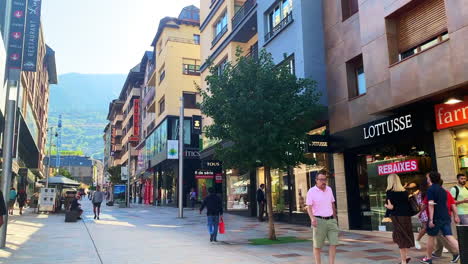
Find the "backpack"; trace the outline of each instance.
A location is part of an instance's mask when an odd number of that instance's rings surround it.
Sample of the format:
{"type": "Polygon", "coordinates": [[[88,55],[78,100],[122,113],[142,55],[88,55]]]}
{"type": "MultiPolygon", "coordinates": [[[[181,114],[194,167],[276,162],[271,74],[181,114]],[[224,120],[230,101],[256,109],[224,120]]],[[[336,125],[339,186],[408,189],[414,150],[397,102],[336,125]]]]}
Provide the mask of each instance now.
{"type": "MultiPolygon", "coordinates": [[[[458,199],[458,195],[459,197],[460,190],[458,186],[459,185],[456,185],[452,187],[455,188],[455,192],[456,194],[454,198],[456,202],[458,199]]],[[[466,187],[464,188],[468,190],[468,188],[466,187]]]]}
{"type": "Polygon", "coordinates": [[[420,207],[415,196],[414,197],[413,195],[408,198],[409,202],[410,211],[410,215],[413,216],[419,213],[420,211],[420,207]]]}

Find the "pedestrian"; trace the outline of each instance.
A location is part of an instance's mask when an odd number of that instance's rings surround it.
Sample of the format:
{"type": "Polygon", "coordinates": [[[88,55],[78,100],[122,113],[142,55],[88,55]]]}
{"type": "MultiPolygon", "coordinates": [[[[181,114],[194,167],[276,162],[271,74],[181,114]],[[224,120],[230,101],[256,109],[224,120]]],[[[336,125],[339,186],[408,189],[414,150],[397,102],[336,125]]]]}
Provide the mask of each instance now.
{"type": "Polygon", "coordinates": [[[208,231],[210,235],[210,242],[217,242],[218,225],[220,218],[223,214],[222,202],[220,198],[216,195],[213,187],[208,187],[208,196],[204,199],[200,208],[200,215],[204,208],[207,207],[207,221],[208,231]]]}
{"type": "Polygon", "coordinates": [[[426,197],[427,190],[428,188],[427,181],[424,180],[419,186],[419,190],[414,193],[413,195],[415,195],[417,201],[420,208],[420,212],[418,214],[418,219],[421,225],[419,233],[415,242],[415,248],[419,250],[422,248],[420,242],[420,241],[426,233],[427,221],[428,223],[427,207],[424,201],[426,197]]]}
{"type": "Polygon", "coordinates": [[[306,199],[307,209],[311,222],[311,227],[313,231],[313,250],[316,264],[321,264],[321,249],[324,245],[326,239],[328,238],[329,246],[329,264],[334,264],[336,256],[336,248],[339,243],[338,236],[339,230],[336,215],[335,199],[331,188],[327,184],[327,178],[325,174],[321,172],[315,177],[316,185],[308,191],[306,199]]]}
{"type": "MultiPolygon", "coordinates": [[[[458,243],[452,234],[451,225],[451,219],[449,214],[449,210],[447,206],[447,191],[441,187],[441,175],[437,172],[431,172],[426,175],[427,181],[430,186],[427,192],[427,196],[429,212],[428,217],[429,218],[427,230],[428,237],[426,257],[420,263],[432,264],[432,254],[433,252],[435,239],[441,231],[449,246],[459,253],[458,243]]],[[[454,260],[459,258],[458,256],[454,256],[454,260]]]]}
{"type": "Polygon", "coordinates": [[[92,192],[90,189],[88,192],[88,199],[91,200],[92,200],[92,192]]]}
{"type": "Polygon", "coordinates": [[[96,219],[96,217],[99,221],[100,211],[101,205],[104,199],[104,194],[101,190],[100,186],[97,186],[95,191],[92,196],[93,209],[94,215],[94,219],[96,219]]]}
{"type": "Polygon", "coordinates": [[[23,211],[23,207],[24,207],[27,200],[27,195],[24,189],[20,189],[17,196],[17,200],[19,205],[20,215],[22,215],[23,211]]]}
{"type": "Polygon", "coordinates": [[[450,190],[450,192],[456,203],[457,212],[460,219],[460,225],[468,225],[468,189],[466,186],[467,179],[466,175],[462,174],[458,174],[457,177],[457,185],[453,186],[450,190]]]}
{"type": "Polygon", "coordinates": [[[265,192],[264,193],[265,188],[265,184],[260,184],[260,185],[256,193],[256,197],[259,208],[259,212],[258,219],[261,223],[262,222],[264,221],[265,207],[266,203],[265,192]]]}
{"type": "Polygon", "coordinates": [[[10,215],[13,215],[14,206],[16,201],[17,196],[17,192],[16,192],[15,188],[12,187],[10,190],[9,195],[9,200],[8,204],[9,212],[10,215]]]}
{"type": "Polygon", "coordinates": [[[0,227],[3,225],[4,221],[4,216],[7,214],[7,210],[3,194],[1,190],[0,191],[0,227]]]}
{"type": "Polygon", "coordinates": [[[72,202],[70,207],[70,211],[74,211],[78,212],[78,216],[77,219],[80,220],[82,219],[81,216],[83,212],[83,210],[81,208],[81,203],[80,205],[79,201],[81,198],[81,196],[80,195],[76,195],[72,202]]]}
{"type": "Polygon", "coordinates": [[[398,246],[400,251],[401,263],[404,264],[408,263],[411,259],[408,255],[409,248],[414,247],[415,245],[414,236],[412,231],[411,214],[409,199],[409,194],[405,189],[401,183],[400,177],[396,174],[390,174],[387,178],[386,198],[385,207],[389,210],[389,214],[393,224],[394,228],[392,235],[393,240],[398,246]]]}
{"type": "Polygon", "coordinates": [[[196,197],[197,193],[196,194],[195,188],[191,188],[191,191],[189,195],[190,197],[191,205],[193,211],[195,208],[196,201],[196,197]]]}

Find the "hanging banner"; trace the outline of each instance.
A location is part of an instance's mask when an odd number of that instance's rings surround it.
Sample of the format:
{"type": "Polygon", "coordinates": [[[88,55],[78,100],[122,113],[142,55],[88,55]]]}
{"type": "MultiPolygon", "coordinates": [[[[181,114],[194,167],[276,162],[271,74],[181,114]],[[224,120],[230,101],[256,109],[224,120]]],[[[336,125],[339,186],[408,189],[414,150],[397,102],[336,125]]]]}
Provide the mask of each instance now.
{"type": "Polygon", "coordinates": [[[140,122],[140,99],[134,99],[133,102],[134,113],[133,114],[133,135],[129,140],[134,142],[138,142],[139,140],[140,122]]]}
{"type": "Polygon", "coordinates": [[[200,135],[202,130],[202,117],[197,115],[193,115],[192,118],[193,122],[192,124],[192,128],[193,134],[195,134],[200,135]]]}
{"type": "Polygon", "coordinates": [[[29,0],[27,4],[27,10],[25,36],[24,46],[23,53],[23,60],[22,71],[28,71],[35,72],[37,68],[37,58],[40,26],[41,6],[41,0],[29,0]]]}
{"type": "Polygon", "coordinates": [[[12,0],[12,9],[10,29],[10,36],[7,49],[7,68],[21,70],[24,39],[25,25],[26,0],[12,0]]]}
{"type": "Polygon", "coordinates": [[[178,145],[179,141],[177,140],[168,140],[167,143],[167,159],[178,159],[179,153],[178,149],[179,147],[178,145]]]}

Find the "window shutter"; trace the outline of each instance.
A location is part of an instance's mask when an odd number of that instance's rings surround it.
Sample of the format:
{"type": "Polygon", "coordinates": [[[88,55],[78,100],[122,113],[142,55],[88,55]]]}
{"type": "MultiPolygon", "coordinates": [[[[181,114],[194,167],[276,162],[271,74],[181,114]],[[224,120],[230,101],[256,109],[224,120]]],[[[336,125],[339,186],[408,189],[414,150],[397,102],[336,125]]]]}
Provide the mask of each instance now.
{"type": "Polygon", "coordinates": [[[444,0],[424,0],[418,5],[398,17],[398,35],[399,49],[400,53],[415,47],[430,39],[447,31],[447,21],[445,9],[444,0]]]}

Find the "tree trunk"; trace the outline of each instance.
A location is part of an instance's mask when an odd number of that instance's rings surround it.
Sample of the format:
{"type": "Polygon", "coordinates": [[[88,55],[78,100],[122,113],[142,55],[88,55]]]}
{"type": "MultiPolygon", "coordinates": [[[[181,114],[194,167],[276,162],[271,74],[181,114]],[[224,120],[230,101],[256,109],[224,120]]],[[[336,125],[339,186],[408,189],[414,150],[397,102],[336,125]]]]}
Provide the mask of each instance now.
{"type": "Polygon", "coordinates": [[[272,186],[271,181],[272,183],[270,169],[269,165],[264,167],[265,172],[266,184],[266,188],[265,192],[267,203],[267,207],[269,226],[269,238],[270,240],[274,240],[278,239],[276,237],[274,223],[273,207],[272,198],[272,186]]]}

